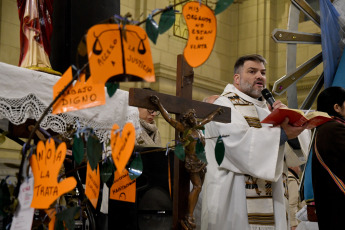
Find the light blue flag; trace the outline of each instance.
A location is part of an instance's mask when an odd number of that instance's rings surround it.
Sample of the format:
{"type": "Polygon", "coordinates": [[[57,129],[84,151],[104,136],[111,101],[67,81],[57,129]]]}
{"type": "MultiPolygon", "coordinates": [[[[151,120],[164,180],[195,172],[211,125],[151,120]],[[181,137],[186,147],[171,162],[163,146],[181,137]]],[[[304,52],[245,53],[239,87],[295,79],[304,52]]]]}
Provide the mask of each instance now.
{"type": "Polygon", "coordinates": [[[314,200],[314,196],[312,184],[311,166],[313,151],[313,149],[312,148],[309,154],[307,163],[305,167],[304,178],[304,191],[303,189],[304,195],[304,199],[307,203],[315,201],[314,200]]]}
{"type": "Polygon", "coordinates": [[[333,81],[332,86],[339,86],[345,88],[345,51],[344,49],[343,54],[341,59],[333,81]]]}
{"type": "Polygon", "coordinates": [[[321,34],[322,54],[323,58],[324,76],[324,84],[325,88],[332,86],[333,81],[338,65],[340,59],[342,54],[342,50],[340,49],[341,33],[340,35],[341,28],[339,24],[339,14],[335,8],[329,0],[320,0],[320,14],[321,34]]]}

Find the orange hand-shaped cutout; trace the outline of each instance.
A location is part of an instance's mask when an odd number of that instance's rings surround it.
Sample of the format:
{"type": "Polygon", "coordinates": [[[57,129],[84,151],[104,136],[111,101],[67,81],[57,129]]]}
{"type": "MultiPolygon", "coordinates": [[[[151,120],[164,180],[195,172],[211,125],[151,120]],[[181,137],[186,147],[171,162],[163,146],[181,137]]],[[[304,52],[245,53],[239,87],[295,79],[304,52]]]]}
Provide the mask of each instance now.
{"type": "Polygon", "coordinates": [[[30,163],[34,176],[34,190],[33,199],[31,205],[32,208],[41,209],[46,209],[59,197],[63,194],[71,190],[76,186],[76,182],[75,178],[71,177],[65,179],[61,182],[59,184],[57,180],[59,171],[64,160],[66,155],[66,145],[64,142],[59,145],[57,149],[55,149],[55,143],[53,139],[48,139],[45,144],[41,141],[37,144],[36,156],[34,153],[30,159],[30,163]]]}
{"type": "Polygon", "coordinates": [[[216,36],[217,27],[216,18],[213,11],[207,6],[196,1],[185,4],[183,8],[183,13],[188,29],[188,41],[186,46],[184,50],[184,57],[189,65],[192,67],[197,67],[204,63],[208,58],[212,51],[215,42],[216,36]]]}
{"type": "Polygon", "coordinates": [[[135,129],[132,123],[126,123],[121,134],[119,130],[118,132],[119,126],[116,124],[114,124],[112,130],[111,135],[111,139],[112,157],[118,172],[121,174],[127,163],[131,155],[134,148],[135,140],[135,129]]]}

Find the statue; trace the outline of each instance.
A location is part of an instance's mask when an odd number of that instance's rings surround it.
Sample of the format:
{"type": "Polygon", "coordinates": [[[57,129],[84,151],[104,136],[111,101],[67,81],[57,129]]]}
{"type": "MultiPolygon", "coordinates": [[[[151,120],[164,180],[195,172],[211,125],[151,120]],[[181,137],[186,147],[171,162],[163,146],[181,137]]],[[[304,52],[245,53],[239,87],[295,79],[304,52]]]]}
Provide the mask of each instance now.
{"type": "Polygon", "coordinates": [[[205,139],[203,134],[201,130],[203,126],[212,120],[217,114],[221,114],[223,112],[222,108],[219,108],[213,112],[204,119],[200,121],[197,120],[196,113],[194,109],[188,110],[183,116],[181,122],[171,118],[169,114],[163,106],[157,96],[151,96],[150,98],[151,102],[157,106],[165,120],[178,131],[181,132],[186,133],[186,136],[181,139],[181,142],[187,142],[187,145],[185,147],[185,167],[190,177],[193,187],[189,194],[188,201],[188,209],[187,213],[185,217],[181,222],[182,226],[187,230],[196,228],[195,220],[193,215],[196,204],[204,181],[206,171],[206,167],[207,163],[204,162],[199,159],[196,154],[196,144],[199,139],[205,147],[205,139]],[[192,139],[195,141],[190,141],[192,139]]]}
{"type": "Polygon", "coordinates": [[[52,69],[49,58],[51,49],[50,43],[53,27],[52,21],[53,5],[54,0],[41,0],[37,1],[33,0],[17,0],[17,4],[20,23],[20,49],[19,66],[22,67],[58,75],[62,74],[52,69]]]}

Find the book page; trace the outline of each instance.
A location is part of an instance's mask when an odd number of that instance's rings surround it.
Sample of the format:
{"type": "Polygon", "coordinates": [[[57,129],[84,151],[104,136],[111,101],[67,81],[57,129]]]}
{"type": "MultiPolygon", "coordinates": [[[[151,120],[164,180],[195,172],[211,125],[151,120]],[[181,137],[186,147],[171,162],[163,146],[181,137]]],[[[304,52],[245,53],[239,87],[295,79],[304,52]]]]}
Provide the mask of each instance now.
{"type": "Polygon", "coordinates": [[[315,112],[311,112],[305,115],[305,117],[309,120],[315,117],[319,116],[324,117],[331,118],[327,113],[318,111],[313,111],[315,112]]]}

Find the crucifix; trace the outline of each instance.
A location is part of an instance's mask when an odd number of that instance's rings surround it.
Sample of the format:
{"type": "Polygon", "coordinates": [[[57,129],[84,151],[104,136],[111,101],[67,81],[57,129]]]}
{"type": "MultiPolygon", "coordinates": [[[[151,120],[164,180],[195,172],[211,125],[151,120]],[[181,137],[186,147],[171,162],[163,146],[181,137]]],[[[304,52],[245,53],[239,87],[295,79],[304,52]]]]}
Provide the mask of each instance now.
{"type": "MultiPolygon", "coordinates": [[[[216,115],[213,119],[214,121],[228,123],[231,121],[231,109],[227,107],[192,100],[192,87],[194,75],[193,69],[187,64],[182,55],[178,55],[177,64],[176,96],[167,95],[149,90],[134,88],[129,89],[129,105],[154,110],[158,108],[151,102],[150,97],[154,96],[158,97],[160,101],[164,106],[167,112],[176,114],[176,120],[178,121],[182,119],[182,115],[190,109],[194,109],[196,114],[200,118],[206,118],[211,112],[215,111],[221,107],[223,111],[221,114],[216,115]]],[[[190,182],[188,173],[185,168],[184,163],[175,156],[174,159],[174,173],[173,204],[173,229],[181,229],[180,220],[185,218],[188,208],[188,198],[190,187],[190,182]]],[[[175,139],[178,140],[182,134],[175,130],[175,139]]]]}

